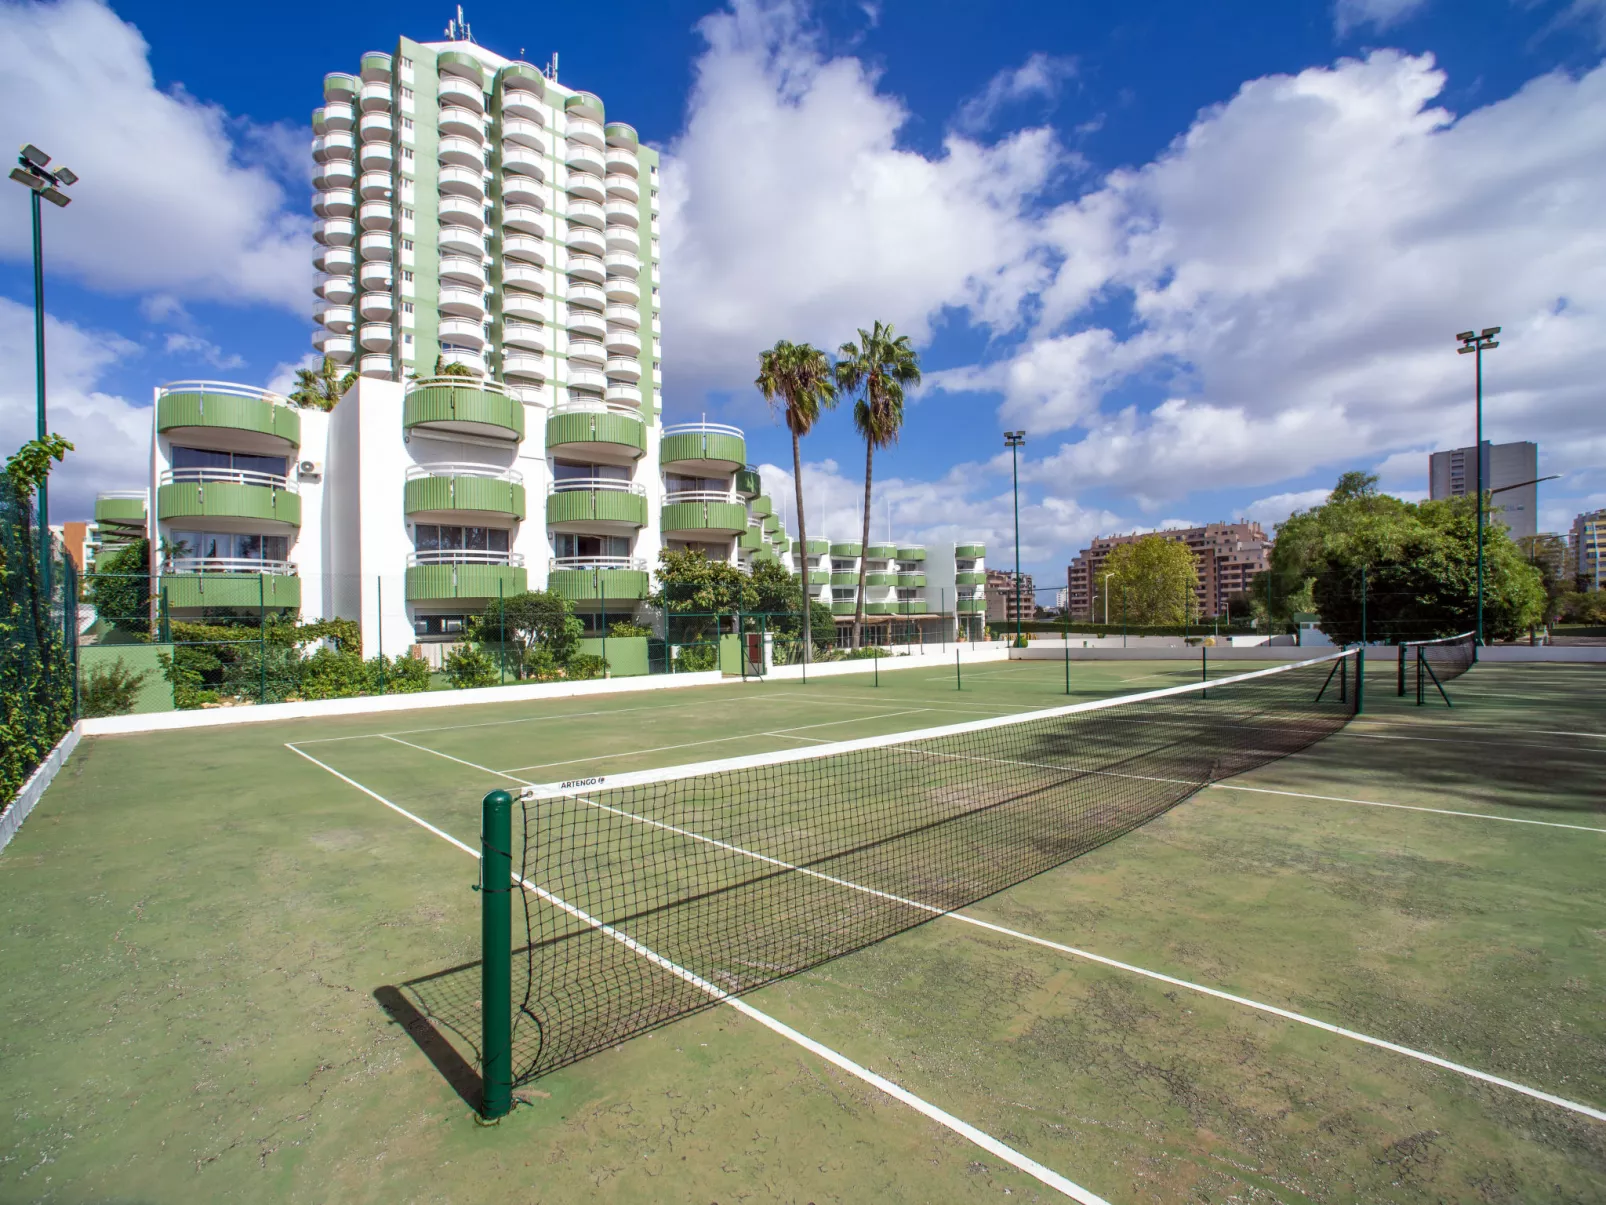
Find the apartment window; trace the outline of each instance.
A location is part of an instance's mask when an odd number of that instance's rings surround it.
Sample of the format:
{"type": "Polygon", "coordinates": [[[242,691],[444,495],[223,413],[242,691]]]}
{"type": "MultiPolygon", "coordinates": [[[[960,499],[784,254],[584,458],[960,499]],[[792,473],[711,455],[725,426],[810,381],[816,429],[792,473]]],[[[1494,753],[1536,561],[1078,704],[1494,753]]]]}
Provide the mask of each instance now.
{"type": "Polygon", "coordinates": [[[412,89],[404,86],[401,90],[401,95],[403,99],[412,99],[414,94],[412,89]]]}
{"type": "Polygon", "coordinates": [[[421,638],[450,638],[460,635],[465,629],[466,617],[462,615],[419,615],[413,620],[415,636],[421,638]]]}
{"type": "Polygon", "coordinates": [[[411,148],[403,147],[402,150],[402,157],[404,161],[410,161],[415,157],[411,148]]]}
{"type": "Polygon", "coordinates": [[[555,481],[604,479],[604,480],[629,481],[631,474],[630,468],[622,466],[594,464],[560,459],[555,459],[553,465],[553,476],[555,481]]]}
{"type": "Polygon", "coordinates": [[[655,374],[661,372],[661,362],[657,360],[654,360],[653,365],[653,370],[655,374]]]}
{"type": "Polygon", "coordinates": [[[174,445],[171,449],[171,464],[175,470],[188,469],[217,470],[220,479],[226,479],[229,473],[256,473],[282,477],[286,476],[286,458],[196,449],[174,445]]]}
{"type": "Polygon", "coordinates": [[[554,536],[555,555],[560,558],[628,558],[630,554],[630,538],[622,536],[603,536],[560,533],[554,536]]]}
{"type": "Polygon", "coordinates": [[[402,220],[413,220],[415,215],[413,208],[403,207],[401,211],[402,220]]]}
{"type": "Polygon", "coordinates": [[[288,555],[288,537],[267,535],[192,531],[173,531],[170,535],[171,553],[167,563],[201,560],[203,564],[196,566],[180,566],[180,571],[191,568],[213,571],[235,568],[248,571],[250,566],[228,566],[211,562],[235,560],[255,562],[284,562],[288,555]]]}
{"type": "Polygon", "coordinates": [[[409,345],[413,343],[413,334],[404,334],[403,339],[404,344],[408,344],[409,345]]]}
{"type": "Polygon", "coordinates": [[[402,249],[405,251],[412,251],[414,248],[413,240],[407,239],[402,239],[402,249]]]}
{"type": "Polygon", "coordinates": [[[413,129],[413,122],[411,118],[403,117],[401,122],[403,130],[409,130],[413,129]]]}
{"type": "Polygon", "coordinates": [[[414,280],[414,273],[410,270],[403,270],[403,279],[404,283],[412,283],[414,280]]]}
{"type": "Polygon", "coordinates": [[[658,169],[656,165],[650,166],[650,175],[655,180],[658,174],[658,169]]]}
{"type": "Polygon", "coordinates": [[[402,305],[402,312],[405,314],[410,314],[414,313],[414,303],[408,302],[404,302],[402,305]]]}
{"type": "Polygon", "coordinates": [[[404,55],[401,59],[401,64],[403,67],[410,68],[413,66],[412,60],[404,55]]]}
{"type": "Polygon", "coordinates": [[[509,551],[510,532],[505,529],[476,526],[459,526],[416,524],[414,528],[415,552],[457,551],[478,551],[504,553],[509,551]]]}

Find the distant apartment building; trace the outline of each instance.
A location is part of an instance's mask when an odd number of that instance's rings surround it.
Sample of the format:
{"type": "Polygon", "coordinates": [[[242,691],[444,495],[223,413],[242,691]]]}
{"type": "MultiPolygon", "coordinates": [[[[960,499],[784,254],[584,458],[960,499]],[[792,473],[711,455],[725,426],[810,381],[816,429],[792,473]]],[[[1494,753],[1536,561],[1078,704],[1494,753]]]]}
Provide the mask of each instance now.
{"type": "MultiPolygon", "coordinates": [[[[1482,446],[1484,491],[1494,491],[1490,506],[1498,510],[1498,519],[1509,528],[1513,540],[1537,535],[1537,444],[1530,441],[1494,445],[1485,440],[1482,446]]],[[[1476,491],[1478,466],[1471,446],[1431,454],[1429,468],[1430,499],[1437,500],[1468,495],[1476,491]]]]}
{"type": "Polygon", "coordinates": [[[986,573],[985,591],[986,599],[986,614],[989,622],[1001,621],[1013,623],[1016,619],[1031,620],[1035,613],[1035,591],[1032,574],[1021,574],[1018,594],[1016,588],[1016,581],[1014,572],[988,569],[986,573]]]}
{"type": "Polygon", "coordinates": [[[1573,574],[1587,590],[1600,590],[1606,587],[1606,509],[1579,514],[1573,522],[1568,543],[1568,558],[1573,574]]]}
{"type": "Polygon", "coordinates": [[[1105,560],[1115,548],[1153,534],[1184,543],[1194,555],[1197,579],[1195,590],[1199,613],[1208,619],[1226,613],[1229,598],[1249,591],[1255,575],[1268,569],[1273,542],[1257,522],[1241,520],[1233,523],[1219,522],[1191,528],[1098,537],[1069,565],[1067,586],[1069,613],[1076,618],[1103,621],[1101,577],[1105,560]]]}
{"type": "Polygon", "coordinates": [[[789,540],[794,573],[806,574],[806,593],[811,600],[829,607],[840,628],[851,625],[857,613],[860,563],[864,569],[864,619],[873,631],[898,627],[903,637],[916,628],[924,640],[934,643],[953,639],[960,632],[976,636],[984,605],[983,596],[985,545],[974,541],[928,547],[906,541],[871,542],[810,537],[806,550],[799,539],[789,540]]]}

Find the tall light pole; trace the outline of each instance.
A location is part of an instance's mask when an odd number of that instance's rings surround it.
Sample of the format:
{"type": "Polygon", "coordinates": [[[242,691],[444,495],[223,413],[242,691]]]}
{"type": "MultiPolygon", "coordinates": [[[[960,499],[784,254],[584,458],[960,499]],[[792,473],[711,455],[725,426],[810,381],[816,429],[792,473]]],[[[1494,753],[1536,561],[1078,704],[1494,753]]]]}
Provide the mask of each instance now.
{"type": "Polygon", "coordinates": [[[1474,354],[1476,359],[1475,414],[1475,442],[1477,503],[1476,520],[1476,537],[1477,591],[1474,660],[1483,643],[1484,569],[1484,492],[1482,414],[1482,353],[1500,346],[1493,337],[1500,333],[1501,327],[1483,328],[1480,332],[1464,331],[1455,337],[1462,345],[1457,349],[1459,354],[1474,354]]]}
{"type": "Polygon", "coordinates": [[[1018,448],[1024,445],[1026,432],[1022,431],[1006,431],[1005,442],[1012,454],[1012,485],[1014,520],[1015,552],[1015,568],[1014,587],[1016,630],[1015,645],[1021,645],[1021,584],[1018,485],[1018,448]]]}
{"type": "Polygon", "coordinates": [[[1107,628],[1109,624],[1109,603],[1108,582],[1111,577],[1116,575],[1113,573],[1107,573],[1103,575],[1104,583],[1105,601],[1104,614],[1104,623],[1107,628]]]}
{"type": "MultiPolygon", "coordinates": [[[[47,434],[46,411],[46,377],[42,250],[41,197],[59,207],[64,207],[71,202],[64,190],[79,179],[69,168],[47,169],[51,156],[31,144],[26,144],[20,149],[17,165],[9,176],[31,190],[32,239],[35,313],[36,389],[37,438],[43,442],[47,434]]],[[[50,586],[50,539],[47,482],[42,478],[38,487],[38,499],[41,578],[48,598],[50,586]]]]}

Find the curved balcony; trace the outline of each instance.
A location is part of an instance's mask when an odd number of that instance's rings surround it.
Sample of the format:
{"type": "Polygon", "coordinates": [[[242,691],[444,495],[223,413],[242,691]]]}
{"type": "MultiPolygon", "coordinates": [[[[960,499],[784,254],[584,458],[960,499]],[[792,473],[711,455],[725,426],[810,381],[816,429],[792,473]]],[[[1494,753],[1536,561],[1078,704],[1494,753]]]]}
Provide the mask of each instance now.
{"type": "Polygon", "coordinates": [[[639,186],[636,176],[618,173],[606,175],[604,182],[607,196],[620,198],[634,205],[639,203],[639,186]]]}
{"type": "Polygon", "coordinates": [[[927,586],[927,575],[923,573],[912,573],[900,572],[895,575],[896,579],[895,583],[897,587],[907,589],[911,588],[922,589],[927,586]]]}
{"type": "Polygon", "coordinates": [[[164,471],[158,480],[157,517],[164,521],[187,518],[202,518],[217,521],[241,520],[250,523],[240,530],[257,530],[265,524],[273,533],[299,528],[301,519],[301,500],[291,479],[273,474],[227,469],[195,468],[164,471]]]}
{"type": "Polygon", "coordinates": [[[394,218],[394,210],[392,204],[385,200],[367,200],[362,203],[358,215],[358,220],[364,230],[381,230],[388,231],[392,229],[394,218]]]}
{"type": "Polygon", "coordinates": [[[501,147],[500,162],[503,172],[508,175],[518,174],[528,177],[538,182],[546,180],[546,166],[541,151],[520,143],[504,142],[501,147]]]}
{"type": "Polygon", "coordinates": [[[635,128],[626,123],[620,122],[608,122],[605,126],[604,133],[609,148],[621,147],[634,151],[639,147],[639,136],[635,128]]]}
{"type": "Polygon", "coordinates": [[[507,234],[502,239],[502,254],[509,260],[532,264],[540,267],[546,264],[546,245],[544,240],[530,236],[507,234]]]}
{"type": "Polygon", "coordinates": [[[471,370],[475,377],[482,380],[487,376],[487,362],[482,349],[465,347],[442,342],[440,354],[444,363],[463,366],[471,370]]]}
{"type": "Polygon", "coordinates": [[[750,514],[760,519],[774,514],[774,509],[772,501],[768,496],[759,494],[750,498],[748,504],[750,514]]]}
{"type": "Polygon", "coordinates": [[[664,427],[661,448],[661,461],[666,466],[675,465],[682,471],[697,474],[715,475],[730,473],[746,466],[745,434],[739,429],[728,425],[705,423],[687,423],[664,427]]]}
{"type": "Polygon", "coordinates": [[[569,197],[599,203],[604,201],[606,194],[602,176],[575,166],[569,173],[565,187],[565,191],[569,197]]]}
{"type": "MultiPolygon", "coordinates": [[[[856,571],[830,572],[830,584],[834,586],[850,587],[857,587],[858,575],[856,571]]],[[[866,586],[870,585],[869,579],[870,575],[866,574],[866,586]]]]}
{"type": "Polygon", "coordinates": [[[479,200],[457,196],[446,195],[440,198],[438,212],[439,219],[443,224],[460,225],[476,231],[482,231],[484,227],[484,215],[483,206],[479,200]]]}
{"type": "Polygon", "coordinates": [[[481,601],[520,594],[527,590],[527,575],[522,556],[516,554],[462,550],[441,550],[409,554],[405,578],[405,595],[408,602],[422,601],[470,599],[481,601]]]}
{"type": "MultiPolygon", "coordinates": [[[[806,585],[810,587],[818,587],[827,583],[829,576],[828,571],[812,569],[808,571],[806,585]]],[[[802,578],[801,571],[794,570],[793,576],[802,578]]]]}
{"type": "Polygon", "coordinates": [[[602,343],[590,340],[576,339],[572,331],[566,351],[567,358],[574,364],[584,366],[600,366],[606,361],[606,353],[602,343]]]}
{"type": "Polygon", "coordinates": [[[665,494],[661,515],[661,527],[664,534],[738,536],[748,529],[746,506],[735,494],[717,491],[673,491],[665,494]]]}
{"type": "Polygon", "coordinates": [[[362,376],[388,380],[394,378],[394,363],[390,354],[385,353],[362,354],[359,364],[359,371],[362,376]]]}
{"type": "Polygon", "coordinates": [[[580,224],[593,226],[599,229],[604,226],[606,219],[604,207],[598,203],[570,198],[567,204],[566,216],[571,224],[580,224]]]}
{"type": "Polygon", "coordinates": [[[366,81],[361,85],[359,97],[362,109],[366,112],[382,110],[389,111],[393,102],[393,92],[389,79],[366,81]]]}
{"type": "Polygon", "coordinates": [[[393,134],[393,123],[389,112],[365,112],[357,123],[360,140],[364,142],[389,141],[393,134]]]}
{"type": "Polygon", "coordinates": [[[582,308],[570,308],[567,314],[567,325],[571,339],[578,337],[589,338],[600,342],[606,331],[606,324],[600,312],[582,308]]]}
{"type": "Polygon", "coordinates": [[[595,118],[591,115],[587,104],[574,105],[585,93],[570,98],[566,103],[565,139],[592,145],[601,152],[605,145],[605,134],[601,121],[600,101],[596,102],[595,118]]]}
{"type": "Polygon", "coordinates": [[[286,398],[266,390],[229,383],[201,380],[172,382],[160,388],[156,405],[156,430],[183,445],[228,451],[272,455],[292,455],[299,446],[301,429],[300,412],[286,398]]]}
{"type": "Polygon", "coordinates": [[[574,307],[592,309],[600,313],[606,307],[607,297],[603,290],[592,285],[578,283],[571,281],[568,286],[565,297],[572,311],[574,307]]]}
{"type": "Polygon", "coordinates": [[[482,260],[468,256],[454,255],[442,255],[438,262],[438,274],[443,286],[462,285],[470,288],[476,292],[482,292],[487,280],[486,270],[482,260]]]}
{"type": "Polygon", "coordinates": [[[605,221],[611,225],[621,225],[634,228],[639,227],[639,207],[635,204],[622,201],[610,200],[604,205],[605,221]]]}
{"type": "Polygon", "coordinates": [[[638,601],[648,597],[650,583],[645,561],[638,558],[552,558],[549,563],[548,589],[573,602],[603,600],[638,601]]]}
{"type": "Polygon", "coordinates": [[[962,614],[984,613],[986,609],[985,599],[960,599],[955,601],[954,606],[955,611],[962,614]]]}
{"type": "Polygon", "coordinates": [[[298,609],[301,602],[301,585],[296,566],[288,562],[235,558],[176,558],[161,573],[158,586],[168,609],[220,608],[224,607],[298,609]]]}
{"type": "Polygon", "coordinates": [[[391,171],[394,166],[395,156],[391,144],[387,142],[364,142],[361,147],[358,161],[364,171],[373,170],[391,171]]]}
{"type": "Polygon", "coordinates": [[[351,189],[333,189],[318,192],[314,198],[314,210],[320,217],[333,218],[350,218],[354,212],[356,204],[356,195],[351,189]]]}
{"type": "Polygon", "coordinates": [[[545,327],[536,324],[504,320],[502,331],[502,341],[507,347],[543,352],[548,348],[545,327]]]}
{"type": "Polygon", "coordinates": [[[438,463],[408,467],[404,487],[404,512],[423,521],[476,522],[508,518],[523,520],[526,516],[526,494],[521,475],[516,472],[460,463],[438,463]]]}
{"type": "Polygon", "coordinates": [[[638,233],[634,228],[618,225],[610,225],[605,229],[607,250],[628,254],[639,259],[641,243],[638,233]]]}
{"type": "Polygon", "coordinates": [[[364,262],[358,270],[358,276],[365,290],[373,289],[391,291],[393,282],[393,270],[390,261],[381,261],[364,262]]]}
{"type": "Polygon", "coordinates": [[[601,189],[601,178],[605,171],[605,163],[603,151],[587,143],[570,139],[566,144],[564,151],[564,159],[572,175],[583,173],[596,181],[599,193],[601,189]]]}
{"type": "Polygon", "coordinates": [[[483,350],[485,343],[484,331],[481,321],[471,318],[443,316],[438,320],[437,331],[438,339],[460,348],[477,351],[483,350]]]}
{"type": "Polygon", "coordinates": [[[473,139],[459,136],[446,136],[440,138],[437,145],[437,162],[443,166],[461,167],[479,173],[485,168],[484,146],[473,139]]]}
{"type": "Polygon", "coordinates": [[[739,552],[748,553],[756,552],[764,548],[764,537],[761,527],[750,524],[746,531],[737,537],[736,545],[739,552]]]}
{"type": "Polygon", "coordinates": [[[873,543],[864,547],[863,555],[866,560],[883,561],[889,561],[893,559],[896,553],[896,546],[889,544],[873,543]]]}
{"type": "Polygon", "coordinates": [[[896,550],[896,559],[905,562],[924,562],[926,558],[926,549],[922,546],[898,546],[896,550]]]}
{"type": "Polygon", "coordinates": [[[315,287],[315,294],[334,304],[349,304],[355,294],[353,278],[347,274],[338,276],[323,276],[315,287]]]}
{"type": "Polygon", "coordinates": [[[612,302],[625,303],[638,303],[641,295],[641,287],[635,279],[611,275],[606,278],[604,285],[607,298],[612,302]]]}
{"type": "Polygon", "coordinates": [[[545,381],[548,375],[545,357],[539,353],[535,353],[509,350],[504,352],[502,360],[502,371],[509,380],[522,384],[539,385],[545,381]]]}
{"type": "Polygon", "coordinates": [[[392,74],[392,59],[390,53],[371,51],[363,54],[361,61],[361,78],[366,82],[389,82],[392,74]]]}
{"type": "Polygon", "coordinates": [[[340,334],[347,334],[351,332],[355,318],[353,307],[349,305],[329,305],[315,311],[314,316],[315,320],[333,332],[340,334]]]}
{"type": "Polygon", "coordinates": [[[486,248],[486,239],[483,231],[465,225],[444,225],[439,227],[437,238],[437,249],[444,254],[465,256],[483,262],[486,248]]]}
{"type": "Polygon", "coordinates": [[[321,332],[314,332],[313,342],[322,354],[327,356],[337,364],[346,365],[351,363],[355,353],[354,339],[350,336],[338,336],[321,332]]]}
{"type": "Polygon", "coordinates": [[[955,573],[955,586],[985,586],[986,574],[982,571],[967,571],[955,573]]]}
{"type": "Polygon", "coordinates": [[[544,298],[538,294],[530,293],[515,289],[503,289],[500,294],[500,309],[504,318],[513,318],[532,323],[541,322],[546,316],[547,306],[544,298]]]}
{"type": "Polygon", "coordinates": [[[520,205],[507,207],[503,212],[502,223],[504,229],[539,238],[545,238],[547,226],[543,212],[538,208],[520,205]]]}
{"type": "Polygon", "coordinates": [[[647,503],[644,487],[634,483],[604,478],[588,478],[552,482],[549,486],[546,518],[548,526],[557,529],[578,527],[587,530],[635,530],[647,525],[647,503]]]}
{"type": "Polygon", "coordinates": [[[359,313],[364,320],[371,321],[389,320],[394,314],[394,299],[389,291],[367,291],[362,294],[359,304],[359,313]]]}
{"type": "Polygon", "coordinates": [[[94,518],[97,524],[122,528],[144,528],[147,524],[147,495],[145,490],[133,491],[108,491],[97,494],[94,509],[94,518]]]}
{"type": "Polygon", "coordinates": [[[639,409],[642,401],[641,391],[638,385],[610,380],[606,388],[604,397],[607,402],[625,405],[635,409],[639,409]]]}
{"type": "Polygon", "coordinates": [[[502,68],[497,79],[497,88],[504,107],[515,102],[537,105],[545,93],[545,79],[539,69],[526,62],[514,62],[502,68]]]}
{"type": "MultiPolygon", "coordinates": [[[[605,345],[610,356],[627,357],[638,357],[641,349],[641,340],[638,331],[629,327],[617,327],[610,325],[606,332],[605,345]]],[[[639,378],[639,365],[636,379],[639,378]]]]}
{"type": "Polygon", "coordinates": [[[638,383],[641,377],[641,367],[639,359],[609,356],[605,364],[605,373],[611,382],[638,383]]]}
{"type": "Polygon", "coordinates": [[[474,169],[455,166],[446,166],[439,169],[437,175],[437,183],[441,196],[467,197],[477,204],[485,197],[485,185],[481,172],[474,169]]]}
{"type": "Polygon", "coordinates": [[[544,200],[543,186],[540,180],[528,175],[508,173],[501,178],[499,193],[503,202],[509,209],[518,208],[539,209],[544,200]]]}
{"type": "Polygon", "coordinates": [[[501,272],[503,285],[534,293],[545,293],[549,278],[547,273],[542,269],[510,261],[504,261],[501,272]]]}
{"type": "Polygon", "coordinates": [[[600,285],[607,278],[603,259],[598,257],[570,252],[564,271],[572,279],[600,285]]]}
{"type": "Polygon", "coordinates": [[[600,258],[606,253],[606,243],[602,232],[595,228],[581,225],[571,224],[568,233],[568,246],[571,252],[590,255],[600,258]]]}
{"type": "Polygon", "coordinates": [[[377,170],[362,173],[357,181],[357,188],[364,200],[390,200],[394,191],[394,176],[389,171],[377,170]]]}
{"type": "Polygon", "coordinates": [[[440,288],[437,302],[439,310],[445,314],[470,318],[478,322],[483,321],[488,311],[482,291],[476,288],[457,286],[449,286],[440,288]]]}
{"type": "MultiPolygon", "coordinates": [[[[566,387],[572,392],[577,390],[600,399],[606,389],[607,381],[602,372],[582,366],[571,364],[567,374],[566,387]]],[[[589,396],[586,400],[592,400],[589,396]]]]}
{"type": "Polygon", "coordinates": [[[611,276],[622,276],[635,281],[639,276],[641,269],[641,265],[638,257],[632,254],[614,251],[609,251],[604,258],[604,262],[607,272],[611,276]]]}
{"type": "Polygon", "coordinates": [[[312,155],[315,161],[322,163],[332,160],[350,160],[354,155],[356,140],[350,132],[339,131],[329,133],[313,138],[311,146],[312,155]]]}
{"type": "Polygon", "coordinates": [[[467,383],[460,377],[441,377],[422,380],[411,385],[404,400],[403,423],[405,430],[419,429],[444,434],[469,434],[510,441],[523,440],[525,430],[523,405],[502,386],[490,381],[467,383]]]}
{"type": "Polygon", "coordinates": [[[330,275],[349,275],[354,269],[357,257],[350,246],[320,248],[314,257],[313,263],[317,269],[330,275]]]}
{"type": "Polygon", "coordinates": [[[833,600],[830,605],[833,616],[852,616],[856,614],[857,606],[854,600],[833,600]]]}
{"type": "Polygon", "coordinates": [[[507,143],[516,143],[539,153],[544,153],[546,146],[546,140],[543,127],[534,121],[504,116],[501,126],[501,134],[504,141],[504,150],[507,143]]]}
{"type": "Polygon", "coordinates": [[[485,107],[485,98],[478,81],[472,81],[461,76],[448,74],[438,78],[437,93],[441,105],[460,105],[481,114],[485,107]]]}
{"type": "Polygon", "coordinates": [[[611,329],[614,323],[632,329],[639,328],[640,316],[639,308],[625,303],[611,303],[606,306],[605,315],[611,329]]]}
{"type": "MultiPolygon", "coordinates": [[[[322,133],[330,131],[348,132],[355,122],[356,114],[353,106],[346,102],[332,102],[315,111],[321,118],[323,129],[316,132],[322,133]]],[[[315,119],[314,126],[316,131],[320,121],[315,119]]]]}
{"type": "Polygon", "coordinates": [[[363,261],[391,261],[394,253],[394,241],[390,231],[367,231],[360,236],[359,248],[363,261]]]}
{"type": "Polygon", "coordinates": [[[954,553],[956,560],[974,560],[985,559],[985,545],[978,543],[969,543],[967,544],[956,544],[954,553]]]}
{"type": "Polygon", "coordinates": [[[763,492],[760,473],[749,467],[737,470],[735,475],[734,488],[736,493],[746,499],[752,499],[763,492]]]}
{"type": "Polygon", "coordinates": [[[631,176],[639,176],[639,166],[636,151],[620,147],[609,146],[605,152],[605,169],[608,174],[627,174],[631,176]]]}
{"type": "Polygon", "coordinates": [[[482,116],[473,110],[459,106],[443,106],[439,112],[439,132],[442,136],[459,137],[481,144],[485,141],[484,120],[482,116]]]}
{"type": "Polygon", "coordinates": [[[351,160],[330,160],[322,165],[316,172],[313,179],[313,188],[321,190],[335,190],[349,188],[356,178],[356,170],[351,160]]]}
{"type": "MultiPolygon", "coordinates": [[[[811,557],[827,555],[830,548],[829,541],[817,539],[809,539],[807,543],[807,555],[811,557]]],[[[802,541],[793,538],[790,545],[790,549],[794,555],[802,552],[802,541]]]]}

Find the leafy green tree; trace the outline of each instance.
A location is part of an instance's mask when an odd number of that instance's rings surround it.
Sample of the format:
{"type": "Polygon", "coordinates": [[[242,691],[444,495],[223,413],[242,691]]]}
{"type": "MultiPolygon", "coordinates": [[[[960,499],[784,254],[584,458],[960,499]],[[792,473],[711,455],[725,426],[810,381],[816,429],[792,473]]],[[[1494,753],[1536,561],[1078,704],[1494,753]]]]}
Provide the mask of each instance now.
{"type": "Polygon", "coordinates": [[[609,625],[608,633],[610,638],[615,639],[628,638],[651,637],[653,629],[627,620],[620,620],[609,625]]]}
{"type": "Polygon", "coordinates": [[[485,687],[498,684],[500,679],[496,663],[490,655],[476,645],[464,644],[454,648],[447,653],[443,661],[443,670],[452,686],[458,689],[485,687]]]}
{"type": "Polygon", "coordinates": [[[678,644],[705,639],[709,634],[718,630],[717,616],[757,610],[758,597],[752,579],[736,567],[725,562],[708,560],[698,549],[666,549],[661,550],[656,575],[657,589],[647,600],[672,617],[666,635],[670,643],[678,644]]]}
{"type": "Polygon", "coordinates": [[[17,496],[24,503],[30,501],[40,485],[44,483],[52,468],[52,462],[62,463],[67,452],[74,450],[74,445],[58,434],[52,433],[41,439],[28,440],[6,460],[5,474],[17,496]]]}
{"type": "Polygon", "coordinates": [[[572,603],[558,594],[547,591],[528,591],[505,599],[491,600],[484,613],[475,620],[469,637],[477,643],[497,648],[505,653],[506,661],[520,677],[541,677],[549,665],[555,673],[576,653],[584,628],[574,614],[572,603]]]}
{"type": "MultiPolygon", "coordinates": [[[[887,448],[898,440],[904,416],[905,386],[916,384],[922,379],[918,359],[908,337],[895,335],[893,326],[876,321],[871,331],[858,328],[859,342],[842,344],[835,370],[836,384],[843,393],[858,396],[854,408],[854,423],[866,446],[865,489],[861,546],[868,546],[870,539],[874,448],[887,448]]],[[[865,610],[866,560],[861,554],[853,633],[854,647],[861,645],[865,610]]]]}
{"type": "Polygon", "coordinates": [[[1124,592],[1126,621],[1134,626],[1157,626],[1180,625],[1191,621],[1197,613],[1196,587],[1198,580],[1194,555],[1183,542],[1152,533],[1130,543],[1117,546],[1105,560],[1101,576],[1109,574],[1108,586],[1113,596],[1124,592]]]}
{"type": "Polygon", "coordinates": [[[115,624],[125,632],[144,638],[149,628],[151,585],[148,540],[139,537],[109,556],[99,559],[93,574],[88,576],[84,593],[86,601],[95,607],[99,617],[115,624]]]}
{"type": "Polygon", "coordinates": [[[305,407],[331,411],[357,379],[358,373],[352,370],[344,371],[330,356],[324,356],[317,369],[300,368],[296,370],[296,384],[288,396],[290,401],[305,407]]]}

